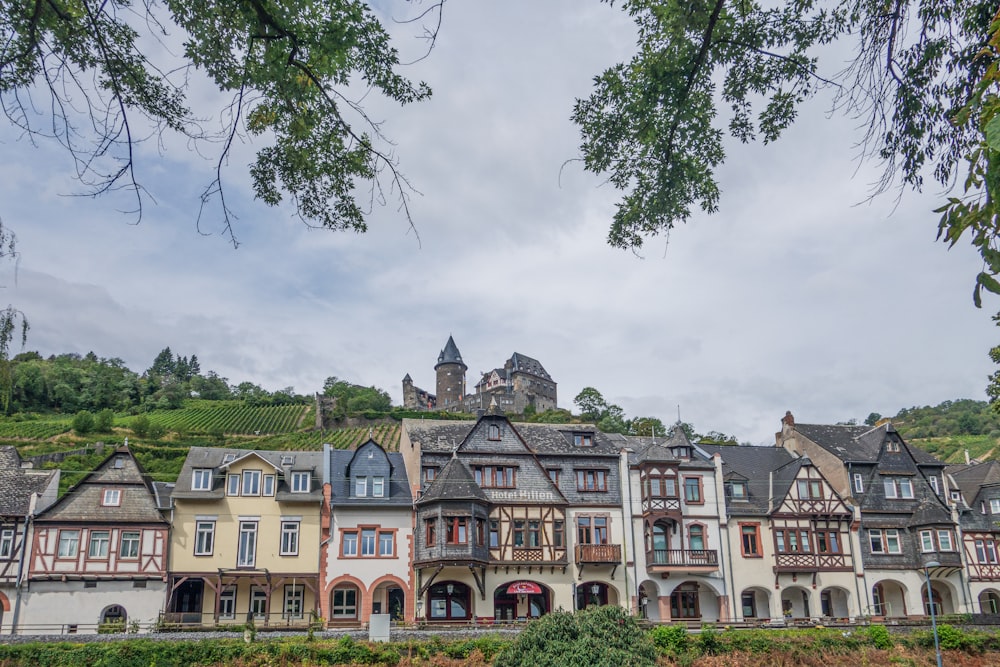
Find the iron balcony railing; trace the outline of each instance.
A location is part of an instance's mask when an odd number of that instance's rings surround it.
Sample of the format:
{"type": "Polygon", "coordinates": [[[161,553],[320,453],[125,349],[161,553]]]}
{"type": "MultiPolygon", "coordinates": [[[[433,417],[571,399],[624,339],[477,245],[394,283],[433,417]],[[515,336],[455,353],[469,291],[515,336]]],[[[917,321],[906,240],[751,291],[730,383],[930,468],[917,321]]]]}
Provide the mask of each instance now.
{"type": "Polygon", "coordinates": [[[679,568],[690,567],[718,567],[718,555],[716,550],[693,550],[671,549],[655,549],[647,553],[647,565],[659,567],[675,567],[679,568]]]}

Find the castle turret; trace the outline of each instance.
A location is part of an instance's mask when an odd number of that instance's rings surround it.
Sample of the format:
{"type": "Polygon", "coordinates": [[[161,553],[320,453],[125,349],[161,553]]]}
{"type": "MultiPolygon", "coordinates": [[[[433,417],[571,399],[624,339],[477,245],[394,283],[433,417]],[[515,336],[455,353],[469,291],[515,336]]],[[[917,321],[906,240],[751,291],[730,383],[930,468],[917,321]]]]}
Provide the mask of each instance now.
{"type": "Polygon", "coordinates": [[[437,405],[439,409],[450,409],[461,401],[465,394],[465,375],[467,368],[451,335],[447,342],[440,354],[435,369],[437,376],[436,392],[437,396],[437,405]]]}

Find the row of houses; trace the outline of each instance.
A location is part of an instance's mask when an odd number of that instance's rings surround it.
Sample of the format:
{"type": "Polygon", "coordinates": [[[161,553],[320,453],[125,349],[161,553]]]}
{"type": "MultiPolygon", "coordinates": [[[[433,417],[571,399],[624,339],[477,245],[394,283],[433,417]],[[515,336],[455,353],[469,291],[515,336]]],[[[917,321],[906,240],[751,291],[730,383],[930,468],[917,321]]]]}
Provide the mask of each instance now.
{"type": "Polygon", "coordinates": [[[589,425],[517,424],[495,409],[474,421],[404,420],[400,441],[387,448],[371,440],[351,451],[256,451],[192,447],[175,484],[151,482],[127,448],[120,448],[57,501],[58,473],[23,468],[13,448],[1,451],[0,494],[0,633],[87,632],[109,621],[143,630],[162,624],[212,627],[253,621],[260,627],[364,625],[375,615],[428,624],[512,622],[597,604],[619,605],[653,621],[787,623],[923,616],[933,608],[941,614],[1000,612],[1000,569],[996,544],[1000,528],[1000,463],[948,466],[907,443],[889,423],[875,427],[798,424],[786,413],[773,448],[694,444],[677,428],[668,439],[604,434],[589,425]]]}

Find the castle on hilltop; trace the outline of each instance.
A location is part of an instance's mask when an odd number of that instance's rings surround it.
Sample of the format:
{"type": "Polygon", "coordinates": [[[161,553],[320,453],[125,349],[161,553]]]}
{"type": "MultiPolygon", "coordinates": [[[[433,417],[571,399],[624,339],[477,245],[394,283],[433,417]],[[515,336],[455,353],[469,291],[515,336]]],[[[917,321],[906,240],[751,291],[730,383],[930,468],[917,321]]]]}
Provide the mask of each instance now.
{"type": "Polygon", "coordinates": [[[489,408],[493,400],[504,412],[520,414],[530,405],[538,412],[557,408],[557,384],[538,360],[516,352],[500,367],[484,373],[475,386],[473,393],[466,393],[466,373],[468,369],[453,339],[450,335],[445,346],[441,351],[434,369],[436,373],[436,393],[431,393],[414,385],[412,378],[407,372],[403,379],[403,404],[405,408],[416,410],[442,410],[471,413],[489,408]]]}

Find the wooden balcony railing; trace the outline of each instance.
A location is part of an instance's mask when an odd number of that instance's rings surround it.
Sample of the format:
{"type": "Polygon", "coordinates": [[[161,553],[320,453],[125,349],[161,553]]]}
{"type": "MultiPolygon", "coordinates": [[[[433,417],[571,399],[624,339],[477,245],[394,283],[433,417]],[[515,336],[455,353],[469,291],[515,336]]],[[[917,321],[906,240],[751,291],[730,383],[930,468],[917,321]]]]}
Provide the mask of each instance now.
{"type": "Polygon", "coordinates": [[[681,512],[680,499],[677,497],[644,497],[642,500],[642,509],[643,513],[660,512],[681,512]]]}
{"type": "Polygon", "coordinates": [[[622,562],[621,550],[621,545],[605,544],[580,544],[575,546],[575,562],[580,563],[619,564],[622,562]]]}
{"type": "Polygon", "coordinates": [[[647,566],[661,569],[666,567],[685,568],[718,568],[718,555],[716,550],[687,550],[665,549],[655,549],[647,553],[647,566]]]}
{"type": "Polygon", "coordinates": [[[850,570],[851,567],[844,554],[778,553],[776,557],[775,571],[801,572],[827,570],[850,570]]]}

